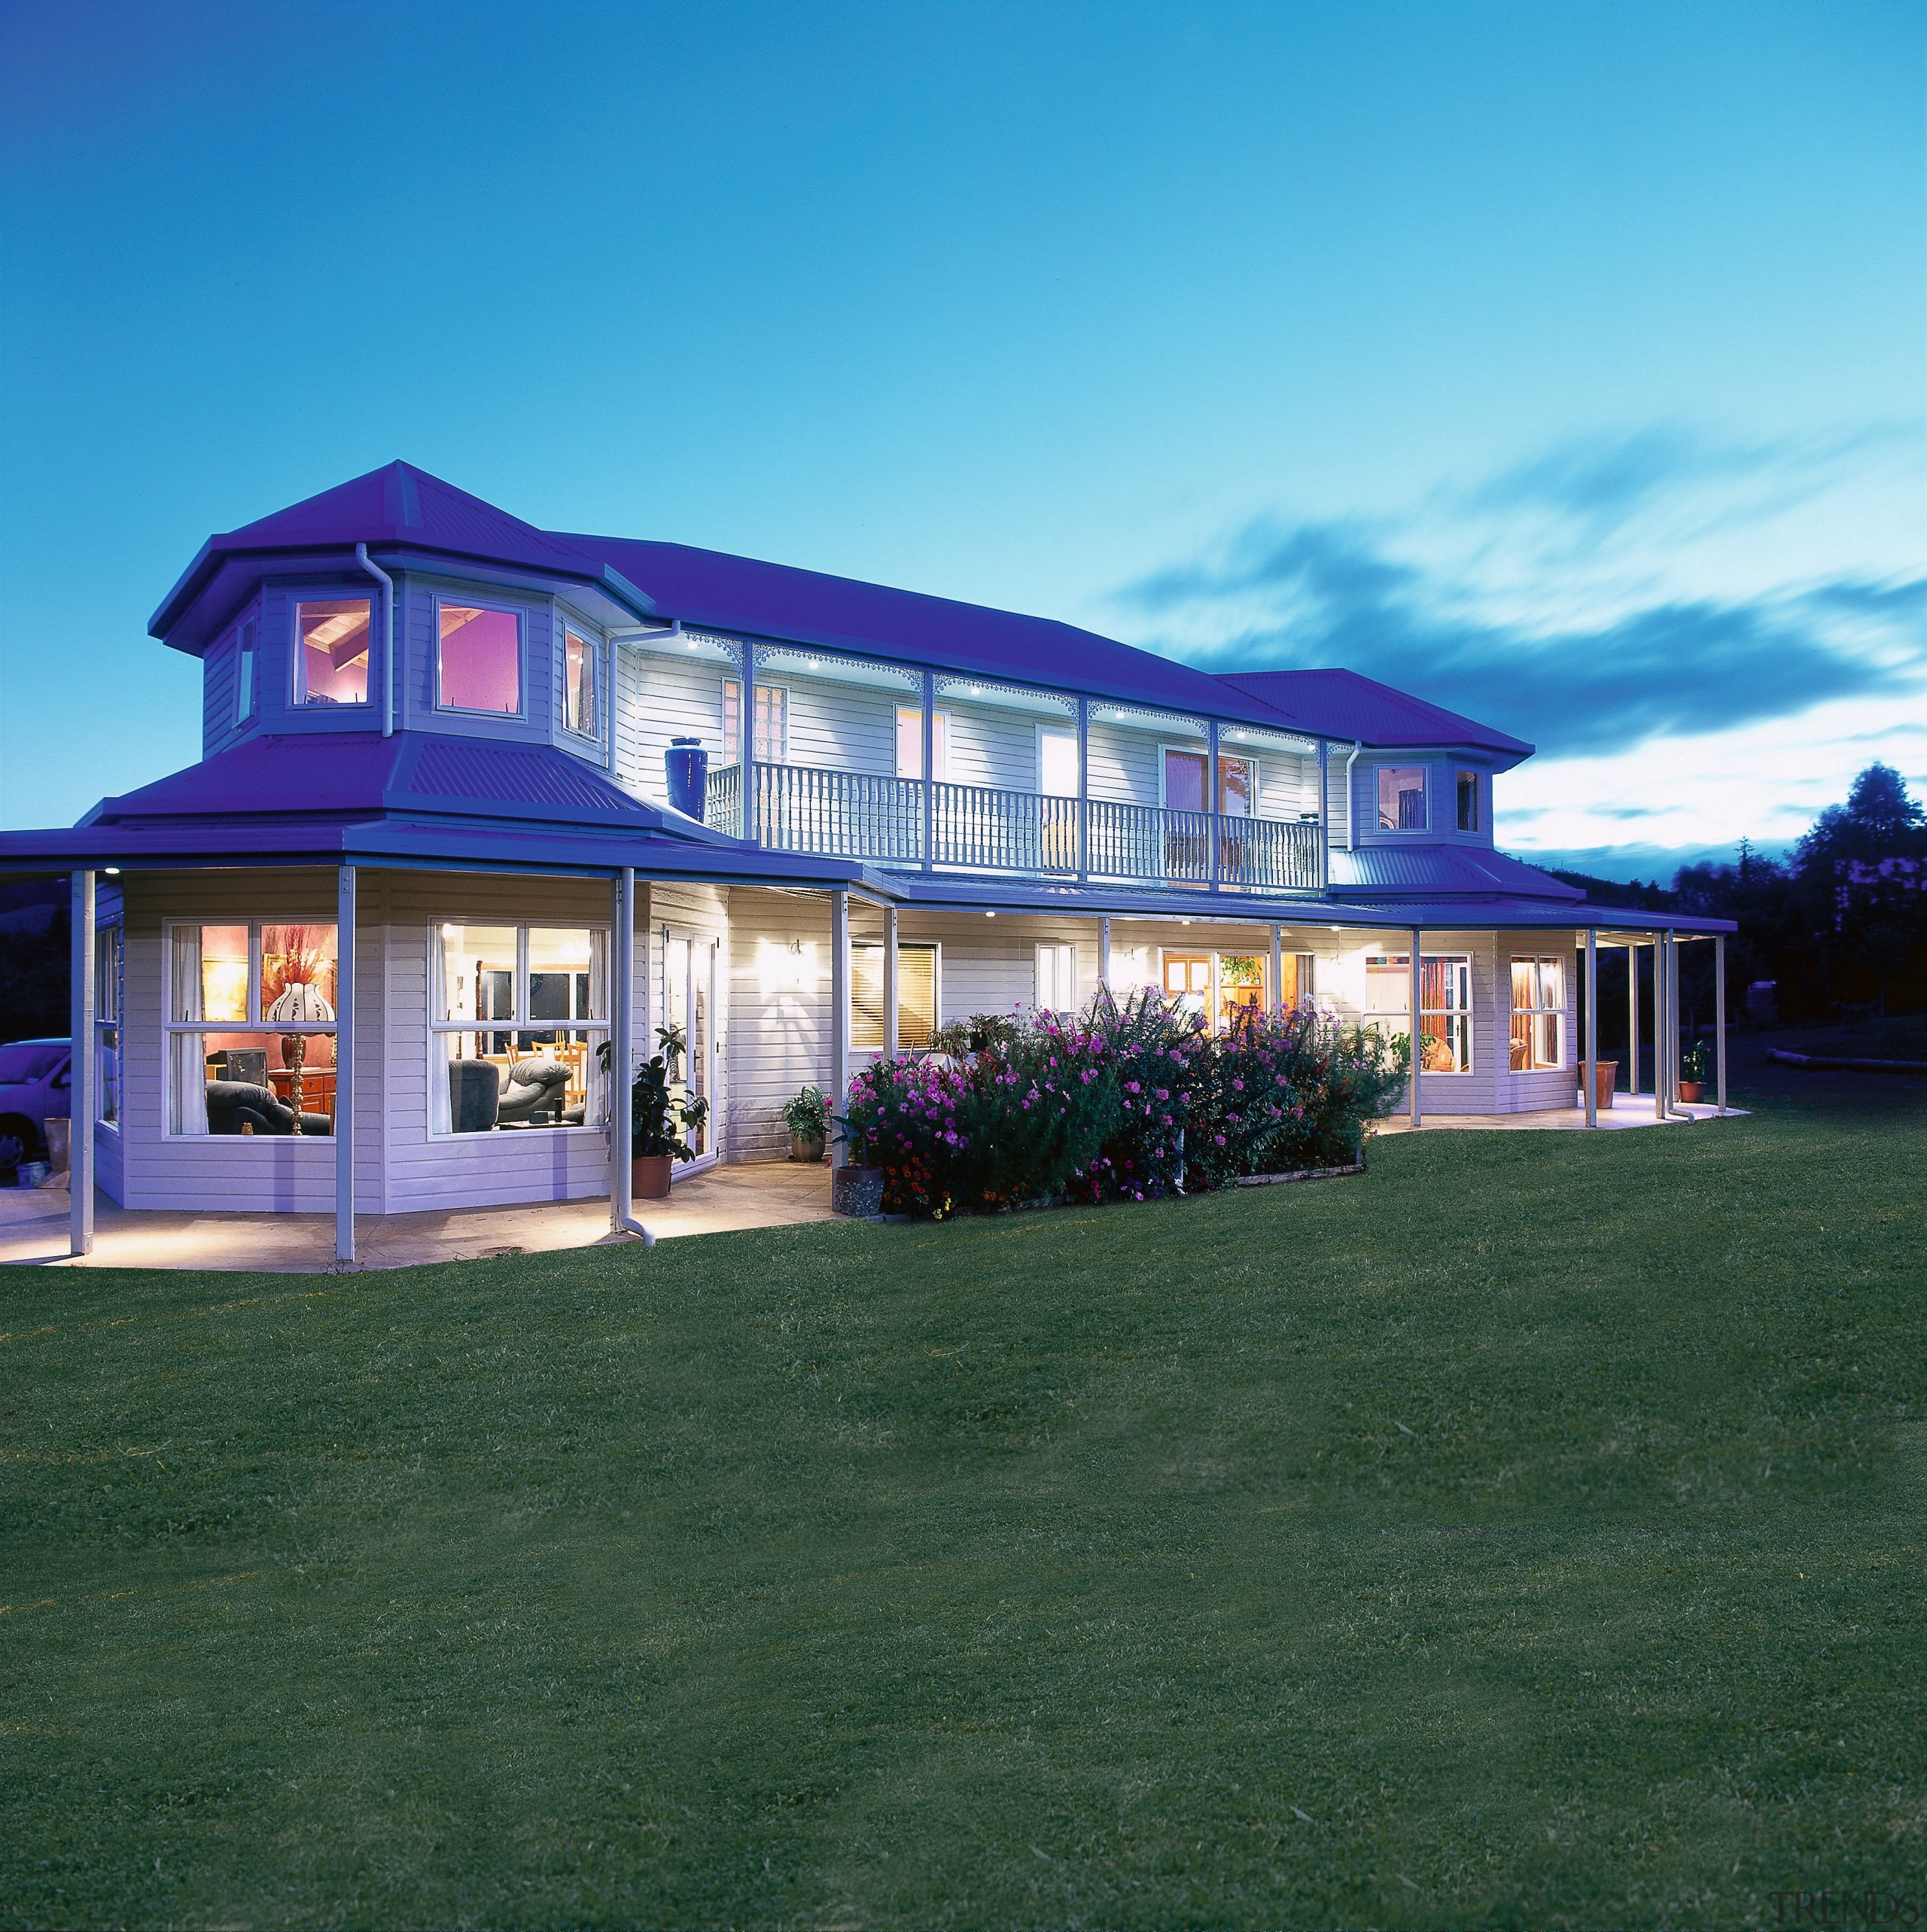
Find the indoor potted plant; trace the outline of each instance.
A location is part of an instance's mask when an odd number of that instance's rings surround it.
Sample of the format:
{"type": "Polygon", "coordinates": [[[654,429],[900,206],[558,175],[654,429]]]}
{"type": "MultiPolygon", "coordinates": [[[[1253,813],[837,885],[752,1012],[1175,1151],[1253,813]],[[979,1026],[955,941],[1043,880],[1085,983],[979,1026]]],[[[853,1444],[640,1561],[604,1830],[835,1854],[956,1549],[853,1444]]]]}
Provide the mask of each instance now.
{"type": "Polygon", "coordinates": [[[820,1088],[808,1084],[783,1105],[781,1111],[790,1137],[790,1161],[817,1164],[823,1160],[831,1120],[827,1100],[820,1088]]]}
{"type": "Polygon", "coordinates": [[[1707,1055],[1704,1043],[1695,1039],[1681,1055],[1678,1086],[1679,1098],[1684,1105],[1697,1104],[1701,1101],[1707,1069],[1707,1055]]]}

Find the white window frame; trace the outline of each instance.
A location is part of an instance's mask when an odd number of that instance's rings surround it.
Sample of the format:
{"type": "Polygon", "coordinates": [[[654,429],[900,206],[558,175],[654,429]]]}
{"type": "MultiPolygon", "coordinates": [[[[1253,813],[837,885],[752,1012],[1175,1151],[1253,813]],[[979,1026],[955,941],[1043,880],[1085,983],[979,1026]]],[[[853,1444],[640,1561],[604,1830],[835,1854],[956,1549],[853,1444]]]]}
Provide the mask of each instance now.
{"type": "Polygon", "coordinates": [[[431,638],[434,646],[434,710],[449,715],[510,723],[526,721],[528,713],[528,613],[522,607],[505,601],[437,592],[431,598],[431,638]],[[476,710],[444,703],[443,695],[443,638],[440,618],[444,606],[510,615],[516,621],[518,708],[513,712],[476,710]]]}
{"type": "Polygon", "coordinates": [[[236,625],[233,634],[235,689],[235,709],[232,723],[234,729],[244,726],[257,717],[260,705],[259,630],[257,614],[251,612],[236,625]]]}
{"type": "Polygon", "coordinates": [[[1464,991],[1463,1005],[1422,1008],[1415,1027],[1410,1010],[1410,954],[1408,951],[1366,954],[1365,1003],[1362,1009],[1362,1023],[1388,1035],[1403,1032],[1413,1039],[1414,1065],[1420,1060],[1420,1043],[1426,1030],[1426,1021],[1435,1018],[1458,1024],[1463,1033],[1463,1064],[1446,1069],[1417,1068],[1428,1079],[1468,1076],[1475,1070],[1472,955],[1468,953],[1421,954],[1421,973],[1427,964],[1447,964],[1454,969],[1453,981],[1464,991]],[[1382,962],[1399,971],[1405,1003],[1396,1008],[1371,1005],[1374,978],[1371,969],[1374,962],[1382,962]]]}
{"type": "Polygon", "coordinates": [[[604,722],[608,710],[606,672],[608,663],[607,640],[596,628],[565,615],[559,620],[563,634],[559,660],[562,695],[558,714],[560,731],[569,738],[600,747],[604,742],[604,722]],[[595,714],[594,729],[586,732],[568,723],[568,644],[571,634],[581,639],[588,649],[591,662],[595,714]]]}
{"type": "Polygon", "coordinates": [[[303,714],[314,710],[366,710],[371,706],[376,684],[375,611],[376,601],[372,594],[364,598],[352,592],[297,593],[291,599],[290,677],[286,687],[291,693],[291,709],[303,714]],[[364,601],[369,607],[368,675],[364,698],[351,704],[333,700],[324,705],[313,705],[307,695],[306,675],[306,647],[302,635],[301,613],[304,607],[318,604],[364,601]]]}
{"type": "Polygon", "coordinates": [[[1034,1008],[1038,1012],[1049,1012],[1061,1015],[1073,1015],[1079,1011],[1077,948],[1073,941],[1039,941],[1034,948],[1034,1008]],[[1049,970],[1057,993],[1063,993],[1062,977],[1067,969],[1071,997],[1068,1003],[1046,1000],[1046,955],[1052,955],[1049,970]]]}
{"type": "MultiPolygon", "coordinates": [[[[740,763],[741,759],[741,728],[742,680],[739,677],[726,677],[723,681],[723,734],[725,742],[724,763],[740,763]],[[736,713],[734,726],[730,722],[732,704],[736,713]]],[[[753,762],[785,765],[790,762],[788,737],[790,686],[786,683],[758,678],[753,688],[760,701],[766,692],[782,698],[780,738],[775,757],[765,757],[756,750],[753,720],[750,750],[753,762]]]]}
{"type": "MultiPolygon", "coordinates": [[[[934,775],[936,783],[949,783],[951,713],[946,708],[933,707],[933,763],[938,768],[934,775]]],[[[918,744],[921,763],[921,705],[897,704],[893,714],[895,738],[893,747],[895,776],[915,783],[918,775],[905,772],[902,765],[901,720],[906,714],[918,720],[918,744]]]]}
{"type": "Polygon", "coordinates": [[[1430,790],[1432,767],[1424,762],[1385,761],[1374,765],[1370,798],[1370,821],[1374,834],[1381,837],[1431,836],[1431,807],[1430,790]],[[1383,823],[1383,774],[1414,771],[1419,773],[1425,823],[1419,826],[1387,826],[1383,823]]]}
{"type": "MultiPolygon", "coordinates": [[[[534,1021],[528,1018],[531,929],[601,934],[604,947],[605,1005],[612,1005],[618,993],[614,984],[615,957],[607,921],[540,917],[518,920],[488,913],[447,913],[430,919],[426,924],[428,1079],[446,1080],[448,1061],[441,1057],[437,1039],[450,1034],[558,1031],[586,1035],[591,1061],[601,1041],[610,1038],[610,1017],[584,1021],[534,1021]],[[510,1019],[447,1019],[437,1017],[446,999],[446,972],[442,952],[442,928],[451,925],[513,928],[516,935],[510,1019]]],[[[427,1138],[436,1143],[489,1144],[494,1136],[486,1133],[459,1133],[450,1128],[429,1127],[427,1138]]],[[[580,1125],[559,1124],[540,1130],[543,1135],[607,1135],[607,1124],[586,1121],[580,1125]]],[[[538,1057],[540,1048],[513,1049],[513,1057],[538,1057]]],[[[431,1093],[428,1116],[432,1121],[437,1110],[431,1093]]]]}
{"type": "Polygon", "coordinates": [[[1569,1063],[1566,990],[1570,969],[1563,955],[1537,954],[1510,956],[1508,975],[1508,999],[1511,1002],[1511,968],[1524,963],[1533,966],[1536,990],[1543,997],[1545,967],[1554,967],[1559,976],[1560,1003],[1556,1006],[1509,1006],[1508,1019],[1525,1017],[1533,1023],[1548,1017],[1554,1019],[1558,1056],[1553,1064],[1511,1069],[1510,1064],[1511,1025],[1507,1029],[1507,1066],[1513,1078],[1566,1071],[1569,1063]]]}
{"type": "Polygon", "coordinates": [[[125,1110],[123,1013],[125,977],[124,923],[117,919],[96,926],[95,969],[96,980],[95,1054],[96,1124],[120,1132],[125,1110]],[[114,1111],[106,1112],[111,1096],[114,1111]]]}
{"type": "MultiPolygon", "coordinates": [[[[336,1037],[339,1021],[315,1022],[268,1021],[262,1015],[263,929],[266,926],[324,926],[336,929],[337,987],[339,984],[340,935],[335,913],[267,913],[249,917],[213,913],[166,918],[162,927],[163,1080],[162,1127],[163,1141],[199,1145],[214,1141],[247,1142],[249,1136],[185,1133],[169,1126],[178,1109],[172,1085],[177,1076],[172,1040],[184,1036],[204,1036],[214,1032],[336,1037]],[[176,1021],[171,1018],[175,1006],[173,984],[175,933],[182,929],[245,926],[248,931],[247,1016],[243,1019],[176,1021]]],[[[333,1147],[332,1136],[314,1136],[311,1140],[333,1147]]]]}
{"type": "MultiPolygon", "coordinates": [[[[903,1012],[900,954],[910,951],[927,951],[931,957],[932,987],[932,1035],[942,1027],[942,948],[939,942],[920,941],[900,943],[899,1013],[900,1054],[917,1052],[919,1049],[901,1047],[903,1012]]],[[[883,944],[880,942],[857,942],[852,944],[854,981],[855,957],[874,951],[878,956],[877,965],[879,986],[883,975],[883,944]]],[[[860,1046],[852,1042],[852,1052],[883,1054],[887,1030],[877,1047],[860,1046]]]]}

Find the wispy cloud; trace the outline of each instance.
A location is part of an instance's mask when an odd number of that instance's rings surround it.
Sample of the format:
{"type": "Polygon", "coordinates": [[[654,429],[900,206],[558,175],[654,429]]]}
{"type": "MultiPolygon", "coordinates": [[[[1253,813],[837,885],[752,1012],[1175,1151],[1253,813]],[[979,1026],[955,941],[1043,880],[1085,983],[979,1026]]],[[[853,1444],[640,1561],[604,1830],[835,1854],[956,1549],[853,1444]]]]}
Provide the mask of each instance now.
{"type": "Polygon", "coordinates": [[[1253,521],[1207,555],[1155,571],[1121,594],[1164,650],[1213,670],[1344,665],[1496,725],[1556,755],[1596,754],[1793,716],[1827,702],[1917,692],[1927,683],[1927,575],[1919,568],[1883,570],[1868,558],[1789,581],[1773,580],[1788,552],[1773,527],[1795,504],[1809,505],[1837,484],[1848,455],[1892,442],[1884,430],[1819,443],[1723,446],[1666,427],[1634,436],[1567,444],[1397,518],[1253,521]],[[1750,586],[1723,552],[1703,572],[1715,587],[1695,587],[1682,526],[1705,531],[1750,518],[1756,555],[1750,586]],[[1660,543],[1630,534],[1636,516],[1670,531],[1660,543]],[[1561,526],[1556,546],[1545,541],[1548,520],[1561,526]]]}

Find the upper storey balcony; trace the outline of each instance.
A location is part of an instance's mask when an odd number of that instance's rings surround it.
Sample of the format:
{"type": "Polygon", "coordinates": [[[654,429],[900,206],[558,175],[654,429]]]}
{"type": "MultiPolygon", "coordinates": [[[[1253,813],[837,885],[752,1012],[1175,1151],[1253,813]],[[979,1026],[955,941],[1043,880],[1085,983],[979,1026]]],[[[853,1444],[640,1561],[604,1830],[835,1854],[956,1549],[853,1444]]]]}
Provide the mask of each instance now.
{"type": "Polygon", "coordinates": [[[671,737],[698,737],[711,754],[706,822],[776,851],[860,860],[893,868],[1277,893],[1317,893],[1326,885],[1323,767],[1317,741],[1291,733],[816,651],[689,633],[623,653],[629,671],[620,699],[619,771],[650,789],[671,737]],[[747,686],[750,743],[744,744],[747,686]]]}

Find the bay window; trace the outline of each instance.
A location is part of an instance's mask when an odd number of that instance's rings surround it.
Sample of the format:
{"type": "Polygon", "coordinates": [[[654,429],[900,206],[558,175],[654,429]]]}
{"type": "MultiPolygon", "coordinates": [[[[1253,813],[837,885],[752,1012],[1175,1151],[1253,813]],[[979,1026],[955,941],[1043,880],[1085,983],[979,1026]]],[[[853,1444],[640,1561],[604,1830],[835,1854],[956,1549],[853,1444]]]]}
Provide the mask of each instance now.
{"type": "Polygon", "coordinates": [[[515,611],[438,601],[437,708],[499,715],[519,715],[522,710],[521,619],[515,611]]]}
{"type": "Polygon", "coordinates": [[[608,932],[602,927],[446,922],[430,929],[430,1124],[433,1132],[461,1133],[607,1124],[608,1081],[601,1051],[609,1035],[608,932]]]}
{"type": "Polygon", "coordinates": [[[1563,960],[1557,956],[1513,957],[1511,963],[1512,1012],[1510,1032],[1510,1070],[1515,1072],[1558,1069],[1563,1066],[1565,1006],[1563,960]]]}
{"type": "Polygon", "coordinates": [[[563,722],[565,730],[593,739],[598,736],[598,647],[591,638],[572,627],[565,627],[563,722]]]}
{"type": "Polygon", "coordinates": [[[1387,768],[1378,769],[1378,829],[1382,831],[1425,831],[1427,828],[1425,768],[1387,768]]]}
{"type": "Polygon", "coordinates": [[[239,625],[236,633],[236,725],[245,724],[254,717],[256,707],[256,622],[251,617],[239,625]]]}
{"type": "Polygon", "coordinates": [[[367,703],[373,600],[363,598],[300,601],[297,604],[294,702],[299,706],[361,704],[367,703]]]}
{"type": "Polygon", "coordinates": [[[325,1136],[333,1133],[336,1091],[336,933],[333,923],[255,922],[169,923],[166,930],[167,1132],[177,1136],[325,1136]]]}
{"type": "MultiPolygon", "coordinates": [[[[1429,1073],[1466,1073],[1473,1070],[1471,1018],[1471,961],[1469,955],[1420,955],[1420,1019],[1417,1062],[1420,1071],[1429,1073]]],[[[1367,955],[1365,1023],[1389,1036],[1411,1033],[1410,954],[1387,954],[1367,955]]]]}

